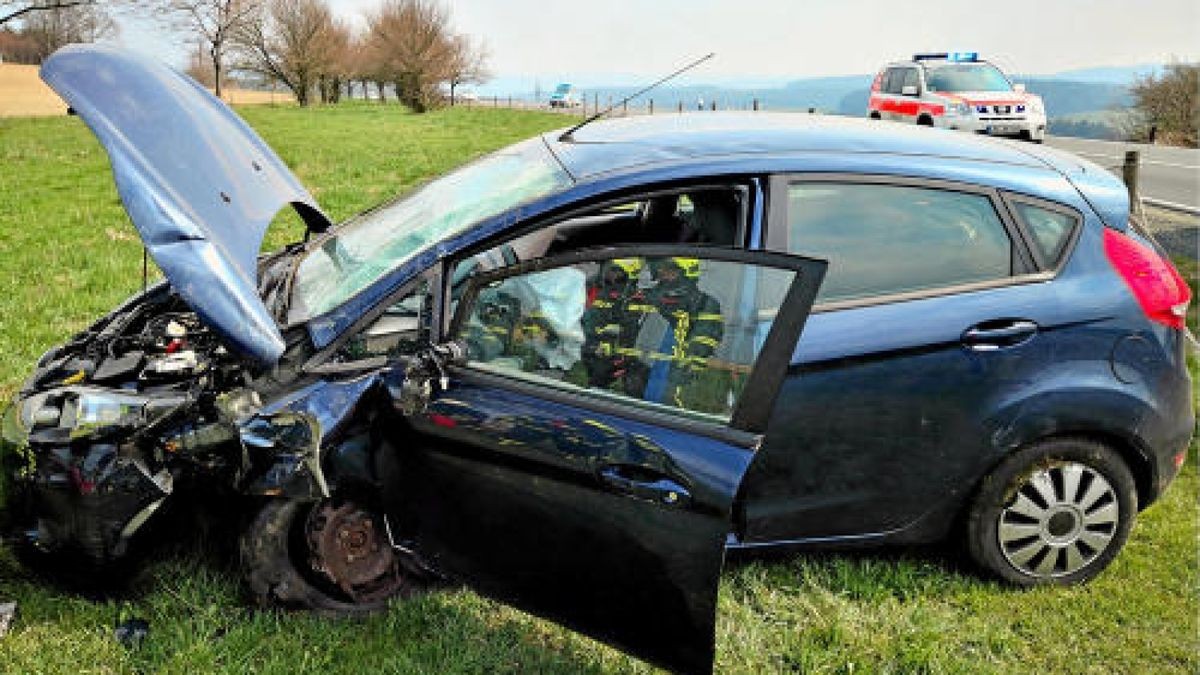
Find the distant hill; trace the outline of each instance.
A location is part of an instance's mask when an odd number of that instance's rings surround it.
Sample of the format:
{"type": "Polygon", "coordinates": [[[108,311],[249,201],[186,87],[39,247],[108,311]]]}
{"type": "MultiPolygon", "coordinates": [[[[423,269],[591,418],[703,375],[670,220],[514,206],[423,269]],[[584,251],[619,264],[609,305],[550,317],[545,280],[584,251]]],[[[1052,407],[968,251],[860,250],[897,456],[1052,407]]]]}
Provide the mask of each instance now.
{"type": "MultiPolygon", "coordinates": [[[[873,74],[796,79],[780,85],[765,79],[755,82],[726,79],[714,84],[659,88],[632,103],[631,107],[644,109],[652,98],[658,110],[673,109],[680,105],[693,110],[702,99],[706,108],[716,102],[718,109],[749,109],[756,99],[763,110],[806,110],[812,108],[825,113],[852,116],[865,116],[869,89],[873,74]]],[[[1050,75],[1014,76],[1015,81],[1023,82],[1028,90],[1043,96],[1050,117],[1052,133],[1099,138],[1120,138],[1121,126],[1108,113],[1126,109],[1133,103],[1129,88],[1136,79],[1163,70],[1161,65],[1141,64],[1080,69],[1050,75]]],[[[617,101],[640,88],[636,86],[582,88],[590,104],[617,101]]]]}
{"type": "Polygon", "coordinates": [[[1135,80],[1150,74],[1160,74],[1163,70],[1163,65],[1147,64],[1128,66],[1114,66],[1079,69],[1060,72],[1049,76],[1029,76],[1041,79],[1058,79],[1082,82],[1091,82],[1111,84],[1126,86],[1132,84],[1135,80]]]}

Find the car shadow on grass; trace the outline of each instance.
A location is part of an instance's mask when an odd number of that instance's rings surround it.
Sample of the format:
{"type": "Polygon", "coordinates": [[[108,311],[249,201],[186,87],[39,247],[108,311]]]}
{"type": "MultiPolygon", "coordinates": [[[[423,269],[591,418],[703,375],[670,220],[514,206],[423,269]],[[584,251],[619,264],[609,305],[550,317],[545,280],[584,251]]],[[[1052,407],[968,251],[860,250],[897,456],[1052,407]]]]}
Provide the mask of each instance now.
{"type": "Polygon", "coordinates": [[[196,670],[200,672],[465,672],[515,672],[570,673],[645,671],[645,666],[612,649],[458,587],[444,587],[393,602],[385,613],[354,619],[327,618],[308,613],[253,608],[237,570],[236,533],[214,528],[180,529],[181,519],[171,521],[177,537],[140,552],[140,570],[122,582],[89,588],[73,584],[70,591],[50,582],[44,570],[31,570],[21,564],[9,548],[0,546],[0,601],[16,600],[20,611],[9,635],[0,641],[0,663],[12,663],[19,673],[25,666],[56,672],[53,644],[72,643],[75,663],[91,662],[121,672],[196,670]],[[132,617],[148,622],[150,632],[137,648],[117,648],[113,627],[132,617]]]}
{"type": "Polygon", "coordinates": [[[783,583],[827,591],[856,600],[875,601],[891,598],[902,600],[956,595],[982,588],[1003,588],[997,582],[984,578],[960,547],[947,543],[917,546],[843,549],[839,551],[791,550],[765,551],[741,551],[731,554],[726,560],[725,581],[735,589],[747,583],[761,583],[756,579],[764,574],[783,583]]]}

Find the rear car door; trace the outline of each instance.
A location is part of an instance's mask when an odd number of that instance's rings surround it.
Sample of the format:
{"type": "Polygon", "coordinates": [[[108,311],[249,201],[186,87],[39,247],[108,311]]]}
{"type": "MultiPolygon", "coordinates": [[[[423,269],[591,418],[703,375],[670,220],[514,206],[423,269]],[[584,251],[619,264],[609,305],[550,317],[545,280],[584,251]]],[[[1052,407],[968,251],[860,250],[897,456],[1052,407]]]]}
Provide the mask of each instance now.
{"type": "MultiPolygon", "coordinates": [[[[457,306],[448,337],[465,344],[469,356],[419,410],[396,411],[388,428],[401,452],[399,531],[432,565],[497,598],[556,621],[675,671],[711,671],[717,587],[734,499],[766,426],[766,418],[826,267],[822,261],[769,252],[672,245],[641,245],[574,251],[476,275],[457,306]]],[[[389,388],[400,401],[404,375],[397,371],[389,388]]]]}
{"type": "Polygon", "coordinates": [[[997,190],[958,183],[902,178],[812,174],[779,178],[772,183],[773,209],[769,223],[771,247],[829,259],[830,267],[803,341],[798,345],[759,461],[745,483],[745,542],[826,540],[902,533],[907,527],[940,527],[949,521],[936,515],[960,502],[983,467],[994,461],[1008,442],[1007,422],[1015,413],[1009,403],[1042,381],[1059,354],[1087,352],[1059,328],[1070,317],[1050,280],[1078,228],[1079,216],[1065,208],[1052,213],[1058,219],[1046,233],[1042,265],[1032,259],[1022,231],[997,190]]]}

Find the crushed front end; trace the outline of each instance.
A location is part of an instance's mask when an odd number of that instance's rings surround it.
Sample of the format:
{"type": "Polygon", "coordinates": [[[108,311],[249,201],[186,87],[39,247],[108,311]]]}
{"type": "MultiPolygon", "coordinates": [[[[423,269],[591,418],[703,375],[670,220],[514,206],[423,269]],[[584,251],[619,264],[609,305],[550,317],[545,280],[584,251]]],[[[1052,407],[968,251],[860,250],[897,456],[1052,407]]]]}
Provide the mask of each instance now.
{"type": "Polygon", "coordinates": [[[96,565],[107,565],[125,554],[133,537],[169,499],[180,480],[199,480],[240,490],[303,490],[289,486],[293,481],[319,493],[325,490],[317,456],[321,430],[308,415],[290,413],[261,415],[263,384],[254,385],[255,366],[230,351],[165,284],[136,297],[65,344],[46,353],[4,415],[2,461],[6,481],[4,495],[9,530],[20,543],[42,552],[69,551],[96,565]]]}

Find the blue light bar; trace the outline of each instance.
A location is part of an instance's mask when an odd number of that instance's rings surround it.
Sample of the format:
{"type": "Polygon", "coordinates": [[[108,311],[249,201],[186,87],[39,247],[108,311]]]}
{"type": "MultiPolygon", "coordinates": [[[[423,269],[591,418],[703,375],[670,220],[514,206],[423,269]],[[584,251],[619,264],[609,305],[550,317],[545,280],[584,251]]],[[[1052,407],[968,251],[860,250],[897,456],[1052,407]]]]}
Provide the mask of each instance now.
{"type": "Polygon", "coordinates": [[[952,52],[947,55],[947,60],[959,62],[973,62],[978,61],[978,52],[952,52]]]}

